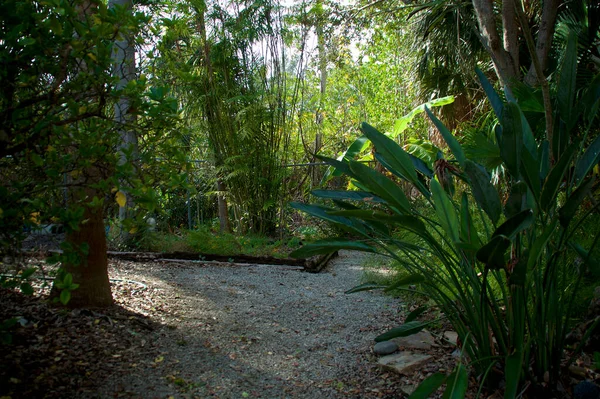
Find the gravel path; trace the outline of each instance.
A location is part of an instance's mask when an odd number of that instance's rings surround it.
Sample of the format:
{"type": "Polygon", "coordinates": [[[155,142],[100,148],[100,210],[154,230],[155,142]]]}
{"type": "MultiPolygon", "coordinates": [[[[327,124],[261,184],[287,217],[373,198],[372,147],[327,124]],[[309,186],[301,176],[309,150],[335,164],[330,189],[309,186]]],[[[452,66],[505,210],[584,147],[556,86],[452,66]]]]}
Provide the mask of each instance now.
{"type": "Polygon", "coordinates": [[[365,397],[365,390],[383,398],[378,388],[386,377],[374,369],[370,352],[374,337],[397,323],[400,310],[398,301],[375,292],[367,292],[345,295],[345,291],[361,282],[363,254],[343,251],[321,274],[303,273],[291,267],[246,265],[171,263],[116,263],[112,272],[113,277],[142,281],[154,293],[146,307],[149,318],[164,325],[153,333],[153,342],[140,343],[154,358],[144,362],[131,364],[131,372],[112,375],[103,385],[98,397],[135,397],[146,398],[193,397],[243,398],[250,397],[273,398],[334,398],[365,397]]]}

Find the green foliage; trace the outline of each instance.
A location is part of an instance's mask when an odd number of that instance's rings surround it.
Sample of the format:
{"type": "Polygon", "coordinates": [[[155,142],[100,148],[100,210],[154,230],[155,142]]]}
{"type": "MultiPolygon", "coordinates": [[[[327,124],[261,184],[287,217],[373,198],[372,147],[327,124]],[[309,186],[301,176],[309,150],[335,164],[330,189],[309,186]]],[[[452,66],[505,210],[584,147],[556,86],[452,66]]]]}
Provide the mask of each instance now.
{"type": "MultiPolygon", "coordinates": [[[[412,275],[423,276],[422,290],[443,312],[458,333],[471,366],[486,385],[495,389],[500,382],[489,372],[498,365],[505,369],[505,397],[515,397],[525,381],[540,385],[548,377],[552,388],[558,382],[565,349],[565,338],[571,325],[574,298],[582,280],[594,262],[590,262],[600,236],[597,227],[585,233],[594,238],[584,248],[575,241],[584,223],[593,212],[582,208],[590,189],[590,171],[597,162],[596,156],[591,156],[577,134],[588,132],[598,113],[582,117],[580,99],[600,101],[600,95],[594,86],[574,95],[566,85],[558,94],[572,105],[559,108],[556,122],[563,127],[557,135],[552,159],[542,132],[536,132],[537,144],[525,114],[516,102],[501,103],[489,83],[484,80],[484,88],[492,99],[499,118],[498,145],[503,164],[509,174],[505,190],[511,195],[503,210],[498,190],[491,183],[491,177],[485,168],[467,157],[461,145],[434,115],[428,114],[444,137],[454,157],[452,171],[461,181],[462,192],[454,195],[435,178],[429,178],[417,170],[406,172],[406,151],[365,123],[361,127],[375,147],[376,158],[390,173],[416,187],[436,213],[423,212],[395,188],[397,181],[346,160],[330,162],[340,170],[350,170],[356,185],[380,200],[366,210],[362,198],[353,198],[352,210],[347,206],[336,208],[295,205],[313,215],[345,227],[358,237],[355,249],[370,252],[375,248],[379,254],[394,259],[412,275]],[[405,234],[416,237],[416,241],[405,239],[405,234]],[[586,171],[575,178],[575,170],[586,171]]],[[[427,380],[416,397],[424,397],[446,382],[446,397],[462,397],[468,382],[465,366],[461,364],[447,377],[435,376],[427,380]]],[[[420,322],[413,320],[377,338],[387,339],[421,329],[420,322]]],[[[334,249],[330,241],[323,245],[318,242],[304,247],[293,255],[334,249]]],[[[575,65],[566,62],[561,72],[564,78],[575,65]]],[[[381,284],[367,284],[355,290],[382,288],[381,284]]],[[[349,246],[338,241],[340,248],[349,246]]]]}

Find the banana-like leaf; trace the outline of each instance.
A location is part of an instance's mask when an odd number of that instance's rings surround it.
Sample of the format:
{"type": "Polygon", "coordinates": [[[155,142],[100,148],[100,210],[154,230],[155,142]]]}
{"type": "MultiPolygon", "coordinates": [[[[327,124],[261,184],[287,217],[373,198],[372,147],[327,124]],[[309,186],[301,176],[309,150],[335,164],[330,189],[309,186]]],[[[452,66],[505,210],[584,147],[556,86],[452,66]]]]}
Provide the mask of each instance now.
{"type": "Polygon", "coordinates": [[[392,138],[396,138],[400,134],[406,130],[408,126],[416,116],[424,112],[426,106],[427,107],[432,108],[450,104],[454,102],[454,96],[446,96],[420,105],[407,114],[400,118],[395,121],[394,127],[392,131],[389,135],[392,138]]]}
{"type": "Polygon", "coordinates": [[[418,181],[416,172],[413,164],[408,154],[393,140],[385,136],[376,129],[364,121],[360,127],[361,130],[368,139],[373,143],[377,152],[386,160],[388,165],[392,168],[390,170],[393,174],[395,170],[406,179],[414,184],[418,181]]]}
{"type": "MultiPolygon", "coordinates": [[[[339,161],[355,159],[357,156],[369,146],[367,137],[361,136],[354,141],[348,148],[337,160],[339,161]]],[[[331,176],[341,176],[343,172],[342,170],[335,168],[331,168],[327,170],[327,171],[323,179],[327,180],[331,174],[331,176]]]]}
{"type": "Polygon", "coordinates": [[[538,158],[540,162],[540,179],[545,180],[550,170],[550,145],[548,140],[543,140],[540,144],[538,150],[538,158]]]}
{"type": "Polygon", "coordinates": [[[351,171],[348,163],[347,162],[334,159],[319,155],[315,155],[317,156],[315,157],[325,162],[334,167],[348,176],[352,178],[356,179],[356,177],[352,171],[351,171]]]}
{"type": "Polygon", "coordinates": [[[509,102],[504,107],[501,121],[502,129],[501,141],[499,141],[501,156],[509,171],[514,178],[518,180],[521,160],[521,155],[523,144],[523,129],[521,116],[521,112],[516,103],[509,102]]]}
{"type": "Polygon", "coordinates": [[[325,220],[342,225],[342,226],[346,226],[360,233],[364,233],[364,227],[350,219],[342,217],[329,215],[328,212],[331,211],[335,211],[336,209],[320,205],[311,205],[295,202],[290,203],[290,205],[293,208],[319,218],[325,220]]]}
{"type": "Polygon", "coordinates": [[[465,397],[468,386],[468,374],[465,366],[460,362],[455,369],[448,377],[446,383],[446,389],[443,395],[443,399],[464,399],[465,397]]]}
{"type": "Polygon", "coordinates": [[[508,356],[507,356],[505,364],[505,384],[506,384],[504,396],[505,399],[513,399],[517,397],[521,373],[522,371],[523,353],[518,351],[508,356]]]}
{"type": "Polygon", "coordinates": [[[527,209],[526,197],[527,193],[527,185],[523,181],[512,183],[511,191],[507,201],[506,201],[504,209],[504,213],[507,218],[509,218],[522,211],[523,210],[527,209]]]}
{"type": "Polygon", "coordinates": [[[444,374],[440,373],[434,373],[421,382],[414,392],[410,395],[408,399],[427,399],[431,397],[446,381],[448,377],[444,374]]]}
{"type": "Polygon", "coordinates": [[[337,239],[316,241],[316,242],[305,245],[298,249],[290,253],[290,257],[299,259],[308,258],[313,256],[331,253],[341,249],[353,250],[365,252],[375,253],[377,252],[375,248],[364,243],[337,238],[337,239]]]}
{"type": "Polygon", "coordinates": [[[455,209],[447,193],[443,189],[440,183],[436,180],[432,178],[430,185],[434,203],[434,207],[440,223],[445,231],[453,242],[459,242],[459,224],[455,209]]]}
{"type": "Polygon", "coordinates": [[[365,186],[376,195],[387,201],[389,205],[395,207],[399,212],[408,214],[410,211],[410,204],[401,188],[394,182],[382,174],[356,161],[350,161],[350,170],[356,175],[359,182],[365,186]]]}
{"type": "Polygon", "coordinates": [[[521,158],[521,174],[524,180],[536,199],[536,200],[540,198],[541,187],[540,176],[540,166],[539,164],[528,151],[523,151],[521,158]]]}
{"type": "Polygon", "coordinates": [[[345,291],[345,294],[350,294],[364,291],[368,291],[380,289],[384,289],[388,286],[386,285],[382,285],[378,283],[368,282],[367,282],[354,287],[349,290],[345,291]]]}
{"type": "Polygon", "coordinates": [[[476,68],[476,73],[485,92],[487,97],[490,102],[496,116],[500,120],[502,117],[504,104],[503,104],[502,100],[489,81],[482,71],[478,68],[476,68]]]}
{"type": "Polygon", "coordinates": [[[565,204],[560,208],[559,213],[559,218],[560,222],[563,227],[567,227],[571,220],[572,220],[584,199],[590,194],[593,185],[595,180],[594,178],[590,178],[583,182],[570,196],[567,200],[565,204]]]}
{"type": "Polygon", "coordinates": [[[406,323],[414,321],[421,315],[426,312],[429,308],[428,306],[421,306],[411,312],[407,316],[405,320],[406,323]]]}
{"type": "Polygon", "coordinates": [[[360,191],[338,190],[313,190],[311,194],[319,198],[329,199],[336,200],[348,200],[366,202],[381,203],[385,202],[385,201],[369,192],[360,191]]]}
{"type": "Polygon", "coordinates": [[[500,269],[504,267],[506,263],[505,258],[505,254],[511,243],[507,237],[498,235],[494,237],[486,244],[477,251],[476,256],[477,259],[491,269],[500,269]]]}
{"type": "Polygon", "coordinates": [[[464,168],[466,158],[463,150],[460,144],[444,124],[426,107],[425,110],[427,114],[443,137],[460,166],[464,168]]]}
{"type": "MultiPolygon", "coordinates": [[[[419,284],[425,281],[425,276],[418,274],[412,274],[403,277],[397,280],[390,284],[385,290],[387,292],[392,291],[399,288],[415,284],[419,284]]],[[[411,320],[406,320],[407,322],[411,320]]]]}
{"type": "Polygon", "coordinates": [[[461,201],[461,230],[460,237],[462,242],[459,244],[461,249],[469,251],[476,251],[480,248],[480,243],[476,228],[472,216],[471,218],[470,209],[467,193],[463,193],[461,201]]]}
{"type": "Polygon", "coordinates": [[[558,224],[558,222],[555,218],[551,223],[546,226],[542,234],[536,238],[529,252],[527,268],[532,271],[540,257],[543,253],[543,251],[555,231],[558,224]]]}
{"type": "MultiPolygon", "coordinates": [[[[405,177],[407,176],[402,175],[396,168],[392,167],[384,157],[379,153],[375,153],[376,160],[380,162],[384,167],[395,175],[404,180],[409,181],[411,180],[405,177]]],[[[420,179],[417,177],[415,182],[412,182],[415,186],[426,198],[430,198],[430,193],[420,179]]]]}
{"type": "Polygon", "coordinates": [[[576,251],[588,267],[591,273],[596,277],[600,276],[600,260],[592,255],[589,251],[584,248],[578,243],[573,241],[569,242],[569,246],[576,251]]]}
{"type": "Polygon", "coordinates": [[[586,150],[585,152],[578,161],[575,168],[575,176],[577,185],[585,177],[592,168],[600,162],[600,136],[598,136],[586,150]]]}
{"type": "Polygon", "coordinates": [[[481,166],[469,160],[467,160],[465,164],[465,171],[471,182],[471,187],[475,198],[477,202],[488,216],[495,226],[501,216],[502,206],[497,190],[490,181],[490,177],[486,170],[481,166]]]}
{"type": "Polygon", "coordinates": [[[419,332],[423,329],[428,325],[438,320],[434,320],[432,321],[421,322],[419,321],[413,321],[392,329],[383,334],[380,335],[375,338],[375,342],[380,342],[387,341],[393,338],[410,336],[415,334],[419,332]]]}
{"type": "Polygon", "coordinates": [[[492,237],[501,236],[507,237],[510,240],[514,239],[518,233],[530,227],[534,220],[533,213],[532,209],[527,209],[520,212],[508,219],[500,226],[496,229],[492,236],[492,237]]]}
{"type": "Polygon", "coordinates": [[[561,184],[571,164],[571,161],[578,147],[578,143],[575,142],[570,145],[562,154],[558,161],[550,171],[542,189],[540,201],[540,205],[543,210],[547,211],[550,207],[554,203],[561,184]]]}
{"type": "Polygon", "coordinates": [[[410,157],[412,162],[415,169],[422,174],[427,177],[432,178],[434,173],[433,172],[429,167],[426,162],[414,155],[410,153],[408,153],[409,157],[410,157]]]}

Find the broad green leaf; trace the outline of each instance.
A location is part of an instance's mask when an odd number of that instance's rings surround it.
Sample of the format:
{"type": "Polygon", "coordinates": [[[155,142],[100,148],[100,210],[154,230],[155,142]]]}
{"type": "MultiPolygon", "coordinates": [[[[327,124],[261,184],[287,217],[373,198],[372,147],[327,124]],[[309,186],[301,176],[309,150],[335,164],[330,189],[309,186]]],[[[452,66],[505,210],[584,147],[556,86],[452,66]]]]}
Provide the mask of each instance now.
{"type": "Polygon", "coordinates": [[[73,278],[71,273],[67,273],[64,277],[63,280],[63,284],[66,286],[64,287],[69,287],[71,286],[73,282],[73,278]]]}
{"type": "Polygon", "coordinates": [[[403,213],[410,213],[410,204],[401,188],[394,182],[382,174],[360,163],[354,161],[350,161],[350,170],[356,175],[358,180],[376,195],[387,201],[390,206],[394,207],[399,211],[403,213]]]}
{"type": "Polygon", "coordinates": [[[314,190],[310,193],[318,198],[322,198],[336,200],[347,200],[367,202],[380,203],[385,201],[369,192],[359,191],[333,190],[314,190]]]}
{"type": "Polygon", "coordinates": [[[543,210],[547,211],[550,207],[554,203],[561,184],[571,164],[571,161],[577,149],[577,143],[572,143],[562,154],[558,161],[551,170],[544,184],[541,195],[540,201],[540,205],[543,210]]]}
{"type": "MultiPolygon", "coordinates": [[[[399,279],[392,282],[385,290],[387,292],[394,290],[398,288],[408,286],[408,285],[419,284],[425,281],[425,277],[419,274],[412,274],[403,277],[399,279]]],[[[407,320],[407,322],[409,321],[411,320],[407,320]]]]}
{"type": "Polygon", "coordinates": [[[387,285],[383,285],[376,283],[369,282],[367,283],[361,284],[346,291],[345,294],[350,294],[364,291],[368,291],[380,289],[383,289],[387,287],[387,285]]]}
{"type": "Polygon", "coordinates": [[[33,295],[34,291],[34,290],[30,283],[26,282],[20,284],[20,289],[23,294],[28,295],[33,295]]]}
{"type": "Polygon", "coordinates": [[[400,118],[395,121],[394,127],[392,131],[389,135],[392,138],[396,138],[400,134],[405,131],[408,126],[414,119],[418,115],[424,112],[425,107],[433,108],[431,107],[437,107],[453,103],[455,98],[452,96],[446,96],[446,97],[435,99],[429,102],[420,105],[407,114],[400,118]]]}
{"type": "Polygon", "coordinates": [[[319,205],[311,205],[295,202],[290,203],[290,205],[293,208],[319,218],[325,220],[345,226],[346,226],[358,232],[363,233],[365,229],[350,219],[342,217],[333,216],[328,214],[329,211],[335,211],[336,209],[319,205]]]}
{"type": "Polygon", "coordinates": [[[465,164],[465,171],[471,182],[471,187],[475,198],[477,202],[488,216],[495,226],[498,221],[502,212],[502,205],[497,190],[490,181],[490,177],[486,170],[481,166],[469,160],[467,160],[465,164]]]}
{"type": "MultiPolygon", "coordinates": [[[[339,158],[338,156],[338,161],[349,160],[354,159],[363,151],[369,146],[369,141],[366,136],[362,136],[357,138],[339,158]]],[[[330,174],[333,176],[338,176],[342,175],[343,171],[336,168],[334,168],[333,171],[329,170],[326,172],[326,176],[324,176],[324,180],[328,178],[330,174]]]]}
{"type": "Polygon", "coordinates": [[[541,188],[540,173],[540,166],[539,164],[528,151],[523,151],[521,159],[521,174],[524,180],[536,199],[537,201],[540,197],[541,188]]]}
{"type": "Polygon", "coordinates": [[[409,157],[410,157],[414,167],[416,170],[425,176],[431,178],[433,177],[433,172],[429,167],[426,162],[414,155],[410,153],[408,153],[409,157]]]}
{"type": "Polygon", "coordinates": [[[502,138],[499,142],[500,148],[500,153],[502,158],[513,178],[518,179],[519,175],[519,169],[521,161],[521,155],[523,144],[523,129],[521,117],[521,112],[517,104],[510,102],[504,106],[503,113],[501,120],[502,130],[502,138]]]}
{"type": "Polygon", "coordinates": [[[330,240],[321,240],[313,243],[307,244],[289,254],[291,258],[308,258],[313,256],[331,253],[341,249],[353,250],[365,252],[375,253],[376,249],[366,244],[359,242],[340,239],[334,239],[330,240]]]}
{"type": "Polygon", "coordinates": [[[492,237],[501,236],[507,237],[510,240],[514,239],[518,233],[531,226],[534,219],[533,217],[533,213],[531,209],[527,209],[518,213],[512,217],[508,219],[501,225],[496,229],[492,236],[492,237]]]}
{"type": "Polygon", "coordinates": [[[506,357],[505,370],[505,384],[506,384],[504,396],[505,399],[513,399],[517,397],[520,379],[520,377],[522,370],[523,354],[520,352],[516,352],[506,357]]]}
{"type": "Polygon", "coordinates": [[[26,279],[33,275],[37,269],[36,267],[32,267],[27,269],[26,269],[22,272],[20,276],[22,279],[26,279]]]}
{"type": "Polygon", "coordinates": [[[536,238],[530,250],[528,259],[528,263],[527,268],[532,271],[535,266],[543,252],[546,247],[547,243],[554,233],[558,223],[558,222],[555,218],[550,224],[545,227],[542,234],[536,238]]]}
{"type": "Polygon", "coordinates": [[[465,397],[468,386],[468,375],[466,367],[462,363],[457,365],[456,369],[448,376],[446,384],[446,389],[443,395],[443,399],[464,399],[465,397]]]}
{"type": "Polygon", "coordinates": [[[361,130],[365,135],[374,145],[376,150],[387,162],[391,168],[390,171],[395,174],[394,170],[406,179],[414,184],[418,181],[417,175],[412,162],[408,154],[393,140],[387,137],[378,131],[373,127],[364,121],[360,127],[361,130]]]}
{"type": "Polygon", "coordinates": [[[585,152],[578,161],[575,168],[575,173],[576,183],[578,184],[600,160],[600,136],[598,136],[586,150],[585,152]]]}
{"type": "Polygon", "coordinates": [[[61,291],[60,296],[60,302],[64,305],[66,306],[70,300],[71,298],[71,291],[67,289],[65,289],[61,291]]]}
{"type": "Polygon", "coordinates": [[[434,203],[434,207],[438,218],[444,230],[453,242],[459,242],[459,224],[455,209],[448,195],[437,180],[432,179],[430,185],[434,203]]]}
{"type": "Polygon", "coordinates": [[[344,161],[340,161],[335,159],[330,158],[319,155],[315,155],[315,157],[339,170],[348,176],[352,178],[356,179],[356,177],[352,171],[351,171],[348,163],[344,161]]]}
{"type": "MultiPolygon", "coordinates": [[[[404,180],[409,181],[409,180],[390,165],[386,159],[382,157],[380,153],[375,153],[375,157],[378,162],[388,170],[398,177],[404,180]]],[[[420,179],[417,176],[417,180],[412,184],[427,198],[430,198],[430,193],[420,179]]]]}
{"type": "Polygon", "coordinates": [[[408,399],[427,399],[431,397],[446,381],[448,377],[444,374],[440,373],[435,373],[423,380],[415,390],[409,397],[408,399]]]}
{"type": "Polygon", "coordinates": [[[411,322],[416,320],[419,316],[426,312],[429,308],[428,306],[421,306],[411,312],[407,316],[405,320],[405,323],[411,322]]]}
{"type": "Polygon", "coordinates": [[[444,124],[426,107],[425,110],[427,114],[443,137],[460,166],[464,168],[466,158],[465,157],[464,152],[460,144],[444,124]]]}
{"type": "Polygon", "coordinates": [[[600,275],[600,259],[596,258],[597,257],[592,256],[591,252],[582,247],[579,243],[573,241],[569,242],[569,246],[576,251],[583,261],[588,267],[590,271],[594,276],[599,277],[600,275]]]}
{"type": "Polygon", "coordinates": [[[583,182],[569,197],[563,206],[559,209],[559,218],[560,222],[563,227],[567,227],[575,215],[584,199],[589,195],[592,189],[595,179],[591,178],[583,182]]]}
{"type": "Polygon", "coordinates": [[[527,185],[523,181],[512,183],[511,191],[508,199],[505,204],[504,211],[505,217],[509,218],[522,211],[523,210],[527,209],[526,197],[527,191],[527,185]]]}
{"type": "Polygon", "coordinates": [[[497,118],[500,120],[502,117],[504,105],[500,97],[482,71],[478,68],[476,68],[476,73],[492,107],[497,118]]]}
{"type": "Polygon", "coordinates": [[[413,322],[405,323],[398,327],[392,329],[383,334],[380,335],[375,338],[375,342],[380,342],[387,341],[393,338],[410,336],[419,332],[423,329],[428,325],[435,321],[419,322],[421,321],[411,321],[413,322]]]}
{"type": "Polygon", "coordinates": [[[473,219],[470,213],[470,208],[467,194],[463,193],[461,200],[461,231],[460,236],[462,243],[461,249],[465,250],[474,251],[478,250],[480,246],[479,238],[475,227],[473,219]]]}
{"type": "Polygon", "coordinates": [[[505,254],[511,243],[507,237],[503,236],[494,236],[491,240],[477,251],[476,256],[477,259],[491,269],[500,269],[504,267],[506,263],[505,258],[505,254]]]}

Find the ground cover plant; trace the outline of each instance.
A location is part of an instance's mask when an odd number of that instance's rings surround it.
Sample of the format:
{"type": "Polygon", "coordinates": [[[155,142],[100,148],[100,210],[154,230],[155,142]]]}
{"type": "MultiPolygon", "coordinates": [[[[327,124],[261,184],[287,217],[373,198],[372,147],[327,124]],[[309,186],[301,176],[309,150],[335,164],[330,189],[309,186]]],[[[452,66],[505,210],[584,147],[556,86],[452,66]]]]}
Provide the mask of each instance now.
{"type": "MultiPolygon", "coordinates": [[[[585,248],[575,239],[585,221],[595,213],[597,206],[587,200],[594,187],[593,169],[599,159],[600,139],[587,140],[597,118],[600,96],[598,75],[580,92],[575,91],[576,67],[576,39],[571,35],[556,86],[554,134],[548,138],[545,130],[537,131],[509,90],[506,100],[502,100],[481,72],[480,79],[499,122],[496,132],[497,148],[507,175],[504,189],[509,195],[504,202],[485,168],[467,158],[461,144],[428,109],[428,114],[450,149],[453,159],[438,158],[432,171],[388,137],[364,122],[360,129],[375,146],[375,157],[386,170],[385,174],[353,160],[323,159],[350,177],[359,191],[315,191],[317,197],[332,199],[336,207],[295,203],[296,208],[344,227],[361,239],[334,238],[315,242],[296,251],[293,256],[305,256],[344,248],[376,253],[393,258],[411,273],[387,287],[369,284],[355,289],[395,288],[418,283],[423,294],[433,299],[458,333],[464,356],[451,375],[433,374],[415,392],[412,397],[427,397],[445,383],[446,395],[463,396],[467,390],[469,368],[480,385],[492,391],[502,387],[506,398],[526,394],[531,397],[548,397],[561,388],[561,373],[574,359],[580,346],[566,356],[565,338],[573,326],[571,318],[575,296],[582,280],[589,273],[599,274],[598,263],[594,261],[599,235],[597,230],[585,231],[592,239],[585,248]],[[399,185],[399,181],[409,182],[431,206],[435,215],[418,212],[399,185]],[[456,194],[449,182],[458,180],[456,194]],[[406,239],[393,231],[401,231],[412,238],[406,239]],[[476,228],[476,217],[484,224],[476,228]]],[[[411,321],[376,338],[380,341],[417,332],[429,324],[415,319],[419,311],[407,318],[411,321]]],[[[600,319],[596,318],[591,328],[596,328],[600,319]]]]}

